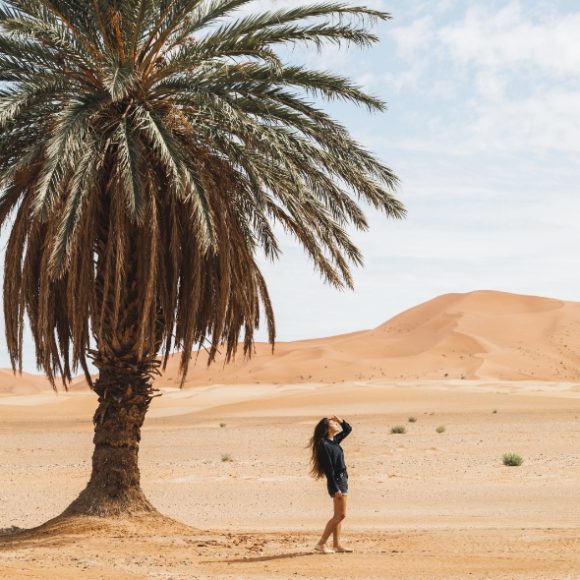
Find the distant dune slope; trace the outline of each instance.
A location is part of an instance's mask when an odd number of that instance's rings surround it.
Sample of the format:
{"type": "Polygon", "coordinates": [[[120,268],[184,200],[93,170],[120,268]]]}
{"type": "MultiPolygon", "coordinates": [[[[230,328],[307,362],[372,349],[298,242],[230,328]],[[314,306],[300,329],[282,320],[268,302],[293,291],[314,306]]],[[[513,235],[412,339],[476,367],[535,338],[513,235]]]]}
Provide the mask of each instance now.
{"type": "Polygon", "coordinates": [[[49,382],[45,377],[28,373],[23,373],[22,376],[13,373],[12,370],[4,369],[0,369],[0,395],[5,394],[14,394],[25,395],[51,391],[52,388],[49,382]]]}
{"type": "MultiPolygon", "coordinates": [[[[443,295],[404,312],[372,330],[312,340],[278,343],[273,356],[267,344],[256,344],[256,352],[250,360],[244,360],[242,356],[225,368],[221,360],[207,369],[206,356],[203,351],[189,373],[186,385],[270,382],[276,383],[329,382],[381,379],[475,379],[580,381],[580,303],[491,291],[476,291],[471,293],[443,295]]],[[[163,385],[177,384],[178,359],[177,355],[169,362],[167,372],[157,381],[163,385]]]]}
{"type": "MultiPolygon", "coordinates": [[[[443,295],[403,312],[374,329],[320,339],[277,343],[274,356],[268,344],[257,343],[253,357],[246,361],[241,354],[225,368],[221,359],[207,369],[207,354],[202,350],[195,364],[191,364],[186,386],[213,384],[334,382],[381,379],[458,379],[580,381],[580,303],[493,291],[477,291],[468,293],[443,295]]],[[[157,381],[157,386],[176,386],[178,382],[179,355],[174,355],[169,362],[167,370],[157,381]]],[[[48,389],[48,382],[27,374],[18,389],[27,388],[32,392],[48,389]]],[[[11,393],[18,381],[7,371],[0,371],[0,393],[11,393]]],[[[74,389],[87,387],[80,377],[73,385],[74,389]]]]}

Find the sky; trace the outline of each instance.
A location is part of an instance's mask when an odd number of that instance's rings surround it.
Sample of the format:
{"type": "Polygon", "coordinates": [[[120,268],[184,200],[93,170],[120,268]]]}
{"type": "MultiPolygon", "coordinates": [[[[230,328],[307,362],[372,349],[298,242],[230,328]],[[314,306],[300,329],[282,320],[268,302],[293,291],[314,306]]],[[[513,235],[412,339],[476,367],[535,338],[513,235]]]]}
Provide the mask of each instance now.
{"type": "Polygon", "coordinates": [[[320,337],[375,327],[399,312],[442,294],[489,289],[580,301],[580,34],[580,4],[570,1],[386,0],[369,4],[389,12],[393,19],[374,28],[381,42],[368,50],[326,50],[306,61],[347,75],[387,102],[388,112],[377,115],[345,105],[328,108],[402,180],[399,195],[408,209],[408,219],[397,223],[369,210],[370,232],[352,234],[365,257],[365,267],[354,271],[355,291],[339,292],[325,285],[297,245],[288,242],[281,262],[263,265],[276,309],[278,340],[320,337]]]}
{"type": "MultiPolygon", "coordinates": [[[[365,4],[391,13],[392,20],[374,26],[381,42],[367,50],[326,48],[320,52],[296,49],[286,55],[289,60],[344,74],[387,102],[388,112],[375,115],[346,104],[329,103],[326,108],[402,179],[398,194],[408,209],[408,218],[397,223],[369,209],[370,232],[352,232],[352,237],[365,256],[365,266],[354,270],[355,291],[338,291],[324,284],[306,254],[290,239],[283,240],[283,257],[273,265],[260,258],[274,305],[278,341],[327,336],[375,327],[398,313],[441,294],[489,289],[580,301],[580,51],[580,5],[577,1],[545,0],[373,0],[365,4]]],[[[248,11],[281,7],[281,2],[258,0],[244,10],[248,11]]],[[[35,371],[33,348],[29,343],[24,370],[35,371]]],[[[0,367],[10,366],[5,346],[0,352],[0,367]]],[[[265,339],[265,329],[259,330],[258,339],[265,339]]]]}

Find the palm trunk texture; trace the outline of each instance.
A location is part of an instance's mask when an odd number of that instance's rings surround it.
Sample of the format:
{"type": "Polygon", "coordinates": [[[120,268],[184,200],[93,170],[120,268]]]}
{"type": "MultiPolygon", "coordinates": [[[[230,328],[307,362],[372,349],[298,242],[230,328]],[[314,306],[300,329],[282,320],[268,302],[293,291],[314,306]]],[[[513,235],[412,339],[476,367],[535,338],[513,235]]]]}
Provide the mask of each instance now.
{"type": "Polygon", "coordinates": [[[78,497],[65,511],[63,515],[90,515],[104,517],[128,516],[140,513],[157,512],[141,490],[138,457],[142,426],[155,390],[152,385],[152,378],[158,371],[159,361],[154,354],[160,343],[147,341],[144,348],[139,348],[139,286],[136,281],[138,264],[134,261],[128,264],[125,284],[121,291],[119,303],[115,304],[111,296],[104,296],[102,276],[97,279],[97,290],[102,308],[103,331],[97,341],[97,349],[88,352],[100,374],[92,387],[98,396],[98,405],[93,418],[94,428],[94,447],[91,476],[87,486],[78,497]]]}
{"type": "Polygon", "coordinates": [[[94,438],[95,447],[92,459],[92,474],[87,486],[73,503],[67,509],[63,515],[90,515],[108,517],[155,511],[141,489],[138,455],[142,427],[151,399],[151,385],[142,373],[116,368],[101,368],[99,377],[94,386],[99,398],[99,403],[93,419],[95,427],[94,438]]]}

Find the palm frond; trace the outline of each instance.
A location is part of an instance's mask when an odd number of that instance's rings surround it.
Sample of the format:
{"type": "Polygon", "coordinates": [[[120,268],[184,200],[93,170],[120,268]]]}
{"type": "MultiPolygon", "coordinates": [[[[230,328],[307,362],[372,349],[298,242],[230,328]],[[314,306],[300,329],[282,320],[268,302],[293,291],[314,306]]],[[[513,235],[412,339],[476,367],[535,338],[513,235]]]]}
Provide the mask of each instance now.
{"type": "Polygon", "coordinates": [[[352,266],[362,265],[362,255],[348,236],[348,228],[368,228],[359,200],[382,210],[391,218],[404,217],[404,207],[394,195],[398,181],[394,173],[350,135],[347,129],[310,101],[338,99],[379,112],[385,105],[344,76],[286,63],[277,49],[289,43],[371,46],[378,38],[367,26],[390,18],[386,12],[335,2],[325,2],[236,17],[236,11],[250,4],[248,0],[5,0],[0,7],[0,98],[0,227],[10,227],[4,266],[4,306],[7,346],[14,370],[22,367],[24,322],[29,319],[38,363],[54,384],[59,374],[66,383],[79,366],[88,374],[88,358],[98,366],[136,369],[149,380],[174,349],[181,349],[180,372],[184,381],[194,349],[208,349],[210,363],[220,351],[229,362],[240,348],[250,356],[256,329],[264,317],[272,346],[275,339],[274,309],[255,257],[259,251],[274,261],[282,253],[276,230],[279,226],[300,243],[325,281],[338,288],[353,287],[352,266]]]}

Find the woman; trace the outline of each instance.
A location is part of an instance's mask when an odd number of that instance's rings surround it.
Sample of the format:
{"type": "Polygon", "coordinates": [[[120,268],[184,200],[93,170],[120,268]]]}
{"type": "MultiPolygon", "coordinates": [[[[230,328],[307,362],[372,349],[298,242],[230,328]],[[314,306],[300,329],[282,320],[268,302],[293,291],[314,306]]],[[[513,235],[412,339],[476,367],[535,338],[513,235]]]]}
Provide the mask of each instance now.
{"type": "Polygon", "coordinates": [[[334,515],[327,523],[321,538],[314,548],[316,552],[327,554],[337,552],[352,552],[352,549],[342,546],[340,542],[340,535],[342,522],[346,516],[346,512],[348,489],[348,476],[343,451],[339,443],[352,432],[351,426],[345,421],[336,416],[324,418],[316,425],[313,436],[310,440],[309,446],[312,452],[311,461],[311,474],[316,480],[326,475],[328,493],[333,499],[334,515]],[[326,546],[327,539],[333,534],[333,549],[326,546]]]}

